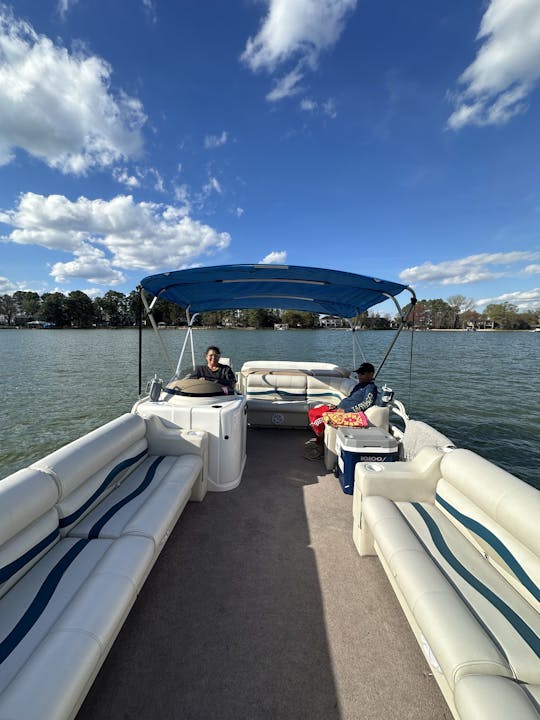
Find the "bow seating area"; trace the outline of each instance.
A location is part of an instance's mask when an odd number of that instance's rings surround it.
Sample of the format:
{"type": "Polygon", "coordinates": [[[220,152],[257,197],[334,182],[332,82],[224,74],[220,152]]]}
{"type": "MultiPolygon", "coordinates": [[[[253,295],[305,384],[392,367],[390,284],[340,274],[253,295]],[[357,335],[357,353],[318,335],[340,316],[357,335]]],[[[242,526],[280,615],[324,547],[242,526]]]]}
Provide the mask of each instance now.
{"type": "Polygon", "coordinates": [[[264,427],[306,428],[308,424],[307,412],[310,407],[319,404],[336,404],[346,397],[357,381],[349,377],[349,371],[329,363],[268,361],[245,362],[238,374],[237,391],[246,396],[248,411],[248,423],[253,426],[264,427]]]}
{"type": "Polygon", "coordinates": [[[540,508],[540,492],[472,452],[464,449],[440,449],[433,446],[422,448],[412,461],[381,464],[360,463],[356,466],[353,505],[354,526],[353,539],[361,556],[377,554],[455,718],[462,720],[488,720],[495,717],[529,720],[540,717],[540,508]]]}
{"type": "Polygon", "coordinates": [[[14,720],[74,718],[157,557],[188,501],[203,501],[207,488],[207,433],[181,430],[156,417],[147,419],[127,413],[0,482],[0,718],[14,720]]]}

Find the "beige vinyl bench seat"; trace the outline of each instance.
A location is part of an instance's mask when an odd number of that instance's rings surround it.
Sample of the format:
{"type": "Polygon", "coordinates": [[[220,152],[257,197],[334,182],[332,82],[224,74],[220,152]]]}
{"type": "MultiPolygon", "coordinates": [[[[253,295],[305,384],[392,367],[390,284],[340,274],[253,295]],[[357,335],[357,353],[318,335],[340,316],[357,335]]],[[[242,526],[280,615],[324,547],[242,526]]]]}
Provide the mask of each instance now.
{"type": "Polygon", "coordinates": [[[467,449],[454,449],[445,453],[433,447],[424,447],[412,462],[383,465],[357,464],[353,504],[354,540],[361,555],[377,553],[454,716],[463,720],[490,717],[487,707],[499,709],[492,717],[540,718],[540,532],[540,492],[467,449]]]}
{"type": "Polygon", "coordinates": [[[347,395],[357,382],[349,376],[349,372],[343,368],[329,363],[270,361],[253,361],[244,363],[238,375],[238,391],[246,396],[248,421],[251,426],[266,427],[308,428],[307,412],[310,407],[319,404],[337,404],[347,395]]]}
{"type": "Polygon", "coordinates": [[[183,431],[157,418],[145,419],[128,413],[60,449],[36,463],[0,481],[0,719],[5,720],[61,720],[74,717],[167,538],[189,500],[203,500],[207,487],[207,436],[203,431],[183,431]]]}

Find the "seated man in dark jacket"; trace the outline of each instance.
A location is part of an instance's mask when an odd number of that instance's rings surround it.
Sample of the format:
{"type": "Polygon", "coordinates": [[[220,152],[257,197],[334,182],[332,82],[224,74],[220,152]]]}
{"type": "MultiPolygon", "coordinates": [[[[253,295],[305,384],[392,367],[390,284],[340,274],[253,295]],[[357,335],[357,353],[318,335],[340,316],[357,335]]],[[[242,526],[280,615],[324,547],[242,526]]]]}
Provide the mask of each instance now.
{"type": "Polygon", "coordinates": [[[349,395],[336,406],[322,406],[309,412],[314,414],[309,419],[317,437],[305,443],[305,457],[311,461],[324,455],[324,422],[321,415],[317,414],[317,411],[330,410],[334,412],[363,412],[376,403],[377,387],[373,381],[374,366],[370,363],[364,361],[356,371],[359,382],[354,386],[349,395]]]}
{"type": "Polygon", "coordinates": [[[192,377],[197,378],[203,378],[207,380],[212,380],[218,382],[222,387],[224,393],[228,394],[234,392],[236,380],[234,373],[230,366],[218,363],[221,355],[219,348],[215,346],[209,346],[206,351],[205,356],[207,363],[206,365],[197,365],[192,377]]]}
{"type": "Polygon", "coordinates": [[[359,382],[354,387],[348,397],[344,398],[336,407],[337,412],[363,412],[373,405],[374,405],[377,397],[377,387],[373,381],[374,372],[375,372],[374,366],[370,363],[364,361],[356,371],[359,382]]]}

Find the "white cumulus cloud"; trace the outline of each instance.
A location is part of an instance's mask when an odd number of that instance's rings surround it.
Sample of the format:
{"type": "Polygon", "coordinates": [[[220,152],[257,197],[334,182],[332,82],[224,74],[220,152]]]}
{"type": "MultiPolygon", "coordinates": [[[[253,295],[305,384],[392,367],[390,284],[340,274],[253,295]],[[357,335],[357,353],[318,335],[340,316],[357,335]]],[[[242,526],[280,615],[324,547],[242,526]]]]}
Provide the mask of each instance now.
{"type": "Polygon", "coordinates": [[[92,283],[116,285],[124,281],[123,271],[138,269],[154,271],[164,268],[177,268],[193,263],[203,256],[215,254],[229,245],[231,236],[225,232],[220,232],[185,215],[185,208],[169,205],[145,202],[135,203],[132,196],[118,196],[108,201],[81,197],[74,202],[61,195],[44,196],[30,193],[20,196],[17,208],[0,213],[0,220],[12,226],[13,230],[2,240],[27,245],[37,245],[54,250],[62,250],[73,254],[73,259],[67,262],[58,262],[53,265],[51,274],[57,282],[63,282],[68,278],[83,278],[92,283]]]}
{"type": "Polygon", "coordinates": [[[241,58],[253,72],[264,70],[273,74],[283,63],[294,62],[295,67],[279,80],[266,98],[274,101],[299,92],[299,85],[307,69],[315,69],[321,54],[334,46],[341,35],[348,17],[355,9],[358,0],[266,0],[268,10],[257,35],[249,38],[241,58]]]}
{"type": "Polygon", "coordinates": [[[106,167],[139,155],[143,145],[141,130],[146,118],[140,101],[120,91],[114,94],[111,89],[111,66],[101,58],[83,51],[71,52],[44,36],[37,33],[29,23],[16,19],[6,6],[0,5],[0,151],[0,165],[8,164],[14,159],[16,148],[21,149],[64,173],[84,174],[93,167],[106,167]]]}
{"type": "Polygon", "coordinates": [[[260,259],[260,264],[282,264],[286,263],[287,259],[287,251],[273,251],[268,254],[261,260],[260,259]]]}
{"type": "Polygon", "coordinates": [[[140,181],[135,175],[130,175],[126,168],[115,168],[113,171],[113,176],[115,181],[129,188],[138,188],[140,185],[140,181]]]}
{"type": "Polygon", "coordinates": [[[518,291],[509,293],[505,293],[495,297],[479,299],[475,304],[478,307],[483,307],[490,304],[498,304],[506,302],[517,306],[519,310],[535,309],[540,307],[540,287],[525,291],[518,291]]]}
{"type": "Polygon", "coordinates": [[[59,284],[75,278],[80,278],[92,283],[115,286],[123,283],[126,279],[125,275],[112,267],[110,261],[102,250],[87,243],[83,243],[81,249],[73,251],[76,259],[68,262],[57,262],[52,266],[50,274],[59,284]]]}
{"type": "MultiPolygon", "coordinates": [[[[518,264],[539,258],[540,252],[531,252],[515,251],[504,253],[486,253],[469,256],[464,258],[446,261],[436,264],[428,261],[420,265],[404,269],[400,274],[400,279],[404,282],[412,284],[427,283],[438,283],[442,285],[451,285],[468,284],[484,280],[494,279],[509,274],[509,266],[514,266],[518,264]],[[502,269],[492,270],[493,266],[502,269]]],[[[515,269],[512,274],[516,273],[515,269]]]]}
{"type": "Polygon", "coordinates": [[[448,126],[455,131],[470,123],[479,126],[504,123],[527,108],[527,97],[540,78],[540,2],[536,0],[491,0],[482,19],[477,38],[482,43],[475,59],[461,75],[459,82],[463,89],[454,94],[455,109],[448,121],[448,126]]]}

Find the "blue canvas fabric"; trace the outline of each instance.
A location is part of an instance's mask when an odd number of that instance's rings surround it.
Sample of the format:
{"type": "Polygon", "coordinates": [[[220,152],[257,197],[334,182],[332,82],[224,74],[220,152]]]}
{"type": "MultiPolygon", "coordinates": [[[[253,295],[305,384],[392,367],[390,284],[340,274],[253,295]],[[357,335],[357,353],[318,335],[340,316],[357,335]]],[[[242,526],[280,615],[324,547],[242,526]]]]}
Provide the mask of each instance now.
{"type": "Polygon", "coordinates": [[[373,306],[399,294],[409,286],[398,283],[342,271],[296,266],[268,265],[224,265],[175,271],[148,276],[141,281],[141,286],[149,293],[189,309],[190,313],[232,309],[274,308],[299,310],[351,318],[373,306]]]}

